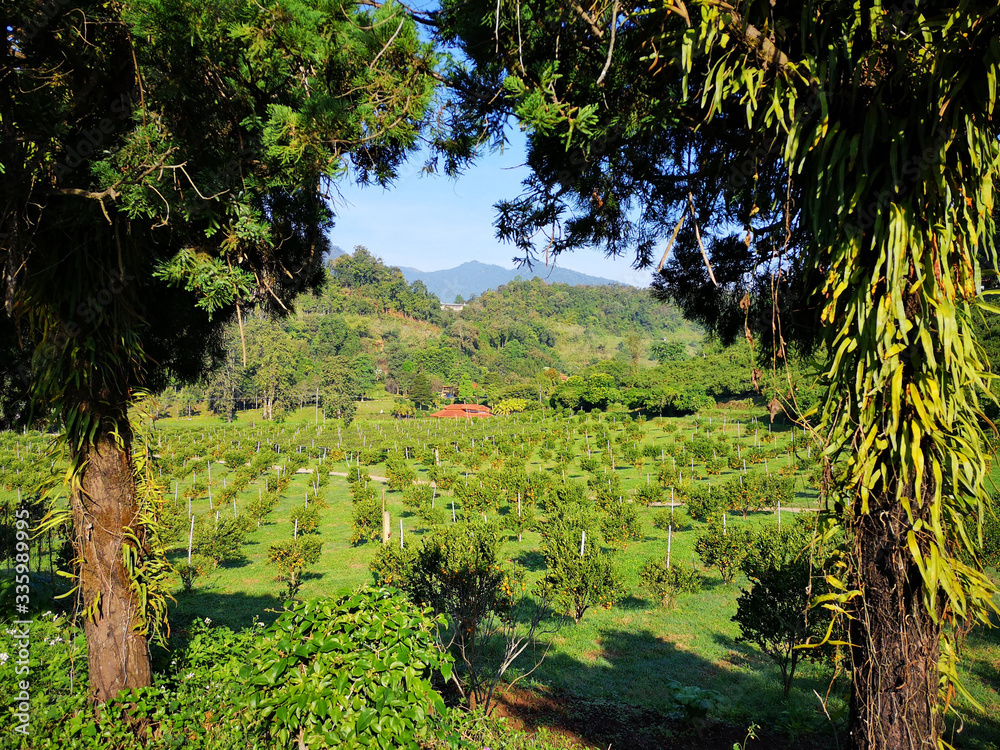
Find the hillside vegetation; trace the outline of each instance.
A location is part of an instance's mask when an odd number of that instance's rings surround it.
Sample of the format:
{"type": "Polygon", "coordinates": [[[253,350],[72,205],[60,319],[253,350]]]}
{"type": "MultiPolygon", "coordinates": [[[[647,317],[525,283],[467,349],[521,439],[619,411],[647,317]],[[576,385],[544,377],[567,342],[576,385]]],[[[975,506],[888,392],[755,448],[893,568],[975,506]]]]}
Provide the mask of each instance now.
{"type": "MultiPolygon", "coordinates": [[[[441,303],[419,280],[408,284],[401,273],[359,246],[352,255],[337,256],[329,263],[320,292],[298,297],[293,314],[277,320],[254,314],[241,326],[234,321],[223,333],[221,361],[201,387],[167,391],[167,397],[184,410],[205,399],[213,411],[232,417],[239,408],[261,407],[265,418],[278,417],[290,408],[316,403],[330,417],[352,417],[356,403],[373,389],[410,397],[417,409],[427,406],[448,385],[464,400],[491,403],[513,397],[545,402],[563,376],[588,376],[591,367],[614,375],[616,387],[648,386],[650,377],[639,374],[657,363],[657,348],[669,344],[677,358],[702,353],[702,333],[672,307],[653,300],[646,291],[622,286],[573,286],[546,283],[540,279],[512,282],[470,301],[462,312],[441,309],[441,303]]],[[[747,389],[742,386],[723,395],[735,395],[747,389]]]]}

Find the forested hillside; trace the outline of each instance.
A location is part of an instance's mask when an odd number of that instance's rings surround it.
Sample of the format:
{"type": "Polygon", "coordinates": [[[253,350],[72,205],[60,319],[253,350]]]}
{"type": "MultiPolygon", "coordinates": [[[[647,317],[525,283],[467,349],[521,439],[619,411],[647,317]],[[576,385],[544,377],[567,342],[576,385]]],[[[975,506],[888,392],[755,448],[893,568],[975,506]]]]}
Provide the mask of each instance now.
{"type": "MultiPolygon", "coordinates": [[[[667,348],[678,360],[702,354],[702,333],[683,319],[675,308],[653,300],[646,291],[623,286],[572,286],[546,283],[540,279],[512,282],[473,300],[459,313],[441,309],[440,301],[419,281],[408,284],[398,268],[388,267],[361,246],[353,254],[336,257],[328,263],[325,282],[317,293],[299,296],[293,314],[277,320],[258,315],[231,324],[223,333],[225,357],[201,386],[166,390],[166,402],[187,410],[204,399],[215,412],[232,417],[239,408],[261,407],[265,416],[279,418],[286,409],[317,401],[330,417],[351,417],[356,403],[375,387],[406,396],[418,408],[426,406],[449,385],[462,400],[495,402],[508,396],[548,402],[563,376],[589,376],[594,368],[605,378],[610,372],[616,388],[644,390],[664,380],[666,369],[656,366],[667,348]]],[[[740,387],[712,390],[714,396],[738,395],[749,388],[749,369],[741,365],[740,387]]],[[[671,405],[684,386],[660,387],[660,406],[671,405]]],[[[630,398],[615,398],[641,406],[652,398],[633,394],[630,398]]],[[[587,408],[565,395],[560,396],[564,405],[587,408]]]]}

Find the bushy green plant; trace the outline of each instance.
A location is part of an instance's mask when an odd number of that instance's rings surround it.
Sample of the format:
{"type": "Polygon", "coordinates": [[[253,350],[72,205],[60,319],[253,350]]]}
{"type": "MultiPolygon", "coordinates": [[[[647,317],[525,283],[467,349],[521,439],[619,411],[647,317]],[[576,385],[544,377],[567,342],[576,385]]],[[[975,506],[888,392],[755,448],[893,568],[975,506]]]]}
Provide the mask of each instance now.
{"type": "Polygon", "coordinates": [[[668,461],[664,461],[660,463],[657,472],[657,480],[660,486],[665,489],[676,486],[678,482],[678,474],[672,462],[668,461]]]}
{"type": "Polygon", "coordinates": [[[669,696],[682,712],[684,718],[696,731],[700,733],[710,713],[719,707],[722,698],[718,693],[695,686],[687,685],[671,680],[667,684],[669,696]]]}
{"type": "Polygon", "coordinates": [[[663,488],[658,484],[641,484],[635,488],[634,493],[635,502],[641,505],[651,505],[652,503],[661,502],[663,498],[663,488]]]}
{"type": "Polygon", "coordinates": [[[614,548],[625,551],[630,541],[641,541],[643,537],[642,528],[637,509],[635,503],[620,501],[616,503],[612,503],[603,511],[600,521],[601,532],[606,543],[614,548]]]}
{"type": "Polygon", "coordinates": [[[525,594],[522,569],[505,565],[501,560],[499,528],[495,522],[474,521],[450,525],[432,532],[413,551],[386,546],[379,550],[371,567],[376,580],[397,582],[415,603],[430,605],[434,612],[444,616],[448,626],[439,631],[443,644],[453,650],[462,667],[464,692],[472,707],[479,707],[488,713],[496,683],[528,645],[533,645],[537,627],[548,611],[546,602],[536,603],[525,594]]]}
{"type": "Polygon", "coordinates": [[[609,608],[623,596],[625,592],[613,557],[599,549],[593,540],[591,527],[589,544],[583,537],[589,528],[584,515],[551,518],[543,529],[542,551],[547,567],[546,576],[539,582],[538,591],[553,600],[557,606],[565,609],[578,624],[588,609],[595,605],[609,608]]]}
{"type": "Polygon", "coordinates": [[[235,560],[241,557],[243,544],[250,529],[250,519],[243,517],[233,518],[220,512],[219,514],[210,513],[198,518],[195,524],[193,544],[199,554],[212,559],[218,564],[235,560]]]}
{"type": "Polygon", "coordinates": [[[289,515],[289,522],[295,527],[297,523],[297,530],[299,534],[310,534],[318,532],[320,519],[319,511],[313,503],[308,506],[303,505],[294,507],[289,515]]]}
{"type": "Polygon", "coordinates": [[[248,447],[246,448],[232,448],[224,452],[224,460],[227,467],[230,471],[235,471],[239,468],[248,464],[253,455],[253,451],[248,447]]]}
{"type": "Polygon", "coordinates": [[[605,509],[618,502],[623,495],[623,490],[621,485],[621,481],[617,474],[609,475],[595,475],[588,478],[587,483],[587,487],[593,494],[596,505],[600,509],[605,509]]]}
{"type": "Polygon", "coordinates": [[[278,504],[278,496],[275,492],[260,493],[257,497],[251,499],[247,504],[247,514],[259,527],[278,504]]]}
{"type": "Polygon", "coordinates": [[[698,538],[695,545],[695,550],[704,564],[709,567],[716,567],[725,583],[732,583],[747,553],[752,540],[751,535],[747,530],[740,528],[727,528],[722,522],[712,519],[707,528],[698,538]]]}
{"type": "Polygon", "coordinates": [[[433,491],[431,487],[420,485],[414,485],[409,487],[404,491],[402,500],[404,507],[418,514],[425,506],[430,507],[431,503],[433,491]]]}
{"type": "Polygon", "coordinates": [[[496,510],[497,496],[495,491],[491,488],[482,484],[476,476],[471,478],[458,480],[453,487],[455,497],[459,500],[463,517],[466,521],[471,521],[481,517],[485,513],[496,510]]]}
{"type": "Polygon", "coordinates": [[[353,503],[352,518],[352,532],[350,540],[353,545],[363,544],[367,541],[380,541],[382,532],[382,505],[373,488],[368,488],[357,482],[352,488],[353,503]]]}
{"type": "Polygon", "coordinates": [[[703,522],[720,519],[722,513],[729,508],[729,496],[718,488],[712,489],[711,485],[695,485],[686,489],[684,493],[684,499],[687,511],[692,519],[703,522]]]}
{"type": "Polygon", "coordinates": [[[416,471],[406,464],[402,456],[395,454],[386,460],[386,470],[387,488],[392,491],[403,490],[412,485],[416,480],[416,471]]]}
{"type": "Polygon", "coordinates": [[[269,747],[351,747],[416,748],[427,745],[446,710],[442,699],[431,684],[435,672],[450,679],[453,662],[435,646],[435,622],[429,610],[417,608],[392,589],[366,589],[348,596],[293,604],[264,634],[239,676],[248,686],[249,719],[266,739],[269,747]]]}
{"type": "Polygon", "coordinates": [[[180,576],[183,587],[185,591],[191,591],[197,578],[201,577],[215,568],[217,564],[214,559],[198,554],[200,555],[192,555],[190,565],[186,557],[181,562],[174,565],[174,568],[180,576]]]}
{"type": "Polygon", "coordinates": [[[684,593],[695,593],[701,590],[703,583],[701,574],[689,565],[679,564],[675,562],[668,568],[666,558],[656,557],[645,561],[640,570],[639,575],[640,585],[664,607],[669,607],[674,603],[678,595],[684,593]]]}
{"type": "Polygon", "coordinates": [[[409,577],[416,549],[411,546],[401,548],[396,544],[383,544],[378,546],[369,566],[373,579],[374,585],[378,587],[394,587],[405,591],[409,590],[409,577]]]}
{"type": "Polygon", "coordinates": [[[510,506],[506,515],[503,516],[502,522],[503,528],[508,530],[517,537],[520,542],[524,532],[530,530],[535,527],[537,521],[534,504],[522,501],[520,507],[520,513],[516,503],[510,506]]]}
{"type": "Polygon", "coordinates": [[[370,475],[367,471],[356,465],[353,465],[348,468],[347,475],[347,480],[349,484],[361,484],[365,485],[371,481],[370,475]]]}
{"type": "Polygon", "coordinates": [[[657,510],[653,516],[653,527],[666,532],[671,526],[675,532],[685,530],[691,527],[692,521],[682,507],[676,507],[672,509],[668,507],[657,510]]]}
{"type": "Polygon", "coordinates": [[[749,588],[742,591],[737,601],[737,612],[732,618],[740,627],[739,640],[754,643],[776,663],[781,671],[784,694],[789,694],[798,662],[802,659],[820,659],[829,655],[829,648],[814,646],[822,641],[830,621],[830,611],[811,607],[812,601],[827,589],[823,572],[825,564],[824,547],[814,542],[813,529],[815,519],[801,516],[778,531],[773,525],[753,532],[753,540],[741,565],[751,584],[749,588]]]}
{"type": "Polygon", "coordinates": [[[766,474],[754,473],[744,475],[728,481],[722,488],[722,493],[727,497],[727,507],[746,516],[748,512],[755,512],[767,507],[772,507],[780,503],[787,507],[794,497],[794,480],[775,474],[766,474]]]}
{"type": "Polygon", "coordinates": [[[290,474],[295,474],[300,469],[304,468],[309,462],[309,457],[308,453],[302,452],[293,452],[285,454],[284,469],[290,474]]]}
{"type": "Polygon", "coordinates": [[[268,562],[277,568],[278,572],[276,579],[287,583],[287,592],[290,599],[295,597],[301,587],[302,581],[302,575],[308,567],[318,562],[322,547],[322,542],[314,536],[300,536],[297,538],[283,541],[272,544],[268,549],[267,556],[268,562]]]}

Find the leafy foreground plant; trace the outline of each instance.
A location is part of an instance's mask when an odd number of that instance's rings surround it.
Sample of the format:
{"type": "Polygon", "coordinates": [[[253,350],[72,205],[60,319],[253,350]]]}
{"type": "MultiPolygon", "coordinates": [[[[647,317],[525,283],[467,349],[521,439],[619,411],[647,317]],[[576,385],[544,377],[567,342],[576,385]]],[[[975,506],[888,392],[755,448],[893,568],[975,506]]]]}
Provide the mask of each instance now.
{"type": "Polygon", "coordinates": [[[437,624],[429,609],[417,608],[392,589],[369,589],[336,599],[324,599],[294,604],[264,633],[239,676],[252,689],[248,702],[255,727],[277,746],[336,747],[374,746],[385,748],[416,748],[434,736],[437,721],[446,712],[443,700],[430,683],[435,671],[450,679],[453,661],[437,649],[435,633],[437,624]]]}
{"type": "MultiPolygon", "coordinates": [[[[752,585],[742,591],[737,601],[737,612],[731,619],[741,627],[737,641],[753,642],[777,664],[781,672],[784,696],[788,697],[798,662],[802,659],[820,659],[830,656],[831,646],[823,643],[830,624],[831,614],[827,608],[812,606],[814,599],[829,593],[824,581],[824,548],[817,544],[811,551],[809,547],[813,534],[810,519],[800,518],[793,524],[788,525],[780,532],[772,526],[758,529],[740,566],[752,585]]],[[[835,641],[844,637],[838,632],[835,641]]]]}
{"type": "Polygon", "coordinates": [[[442,650],[453,652],[462,669],[462,680],[455,674],[455,685],[471,707],[489,714],[495,689],[506,672],[524,654],[530,651],[534,664],[517,679],[530,675],[544,658],[549,646],[540,647],[538,637],[555,629],[544,626],[550,616],[549,598],[543,594],[537,599],[528,595],[523,568],[502,566],[500,555],[500,529],[495,522],[463,522],[435,530],[416,550],[401,550],[393,545],[383,545],[370,565],[375,579],[379,583],[398,582],[415,603],[429,606],[443,618],[437,632],[442,650]]]}

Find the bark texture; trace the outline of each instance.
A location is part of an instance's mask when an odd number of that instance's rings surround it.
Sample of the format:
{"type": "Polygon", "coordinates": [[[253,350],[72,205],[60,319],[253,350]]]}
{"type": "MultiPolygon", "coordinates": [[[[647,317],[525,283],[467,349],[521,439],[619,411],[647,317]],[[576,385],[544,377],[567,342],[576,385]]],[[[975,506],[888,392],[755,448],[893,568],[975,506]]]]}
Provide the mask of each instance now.
{"type": "Polygon", "coordinates": [[[933,621],[924,604],[921,577],[906,548],[906,535],[909,525],[901,505],[891,497],[882,496],[881,506],[860,517],[855,536],[854,551],[862,593],[850,629],[854,666],[851,714],[852,718],[850,747],[854,750],[936,750],[941,728],[941,719],[936,706],[941,627],[933,621]]]}
{"type": "Polygon", "coordinates": [[[118,420],[120,445],[110,433],[105,419],[95,442],[83,450],[83,470],[80,488],[73,495],[72,506],[78,556],[81,560],[80,585],[84,610],[98,600],[91,617],[85,618],[84,626],[88,649],[91,699],[100,702],[110,700],[122,690],[151,685],[149,650],[146,636],[136,631],[140,622],[140,604],[130,586],[130,578],[123,564],[122,548],[124,543],[123,528],[138,529],[138,507],[131,452],[131,435],[123,412],[118,420]]]}

